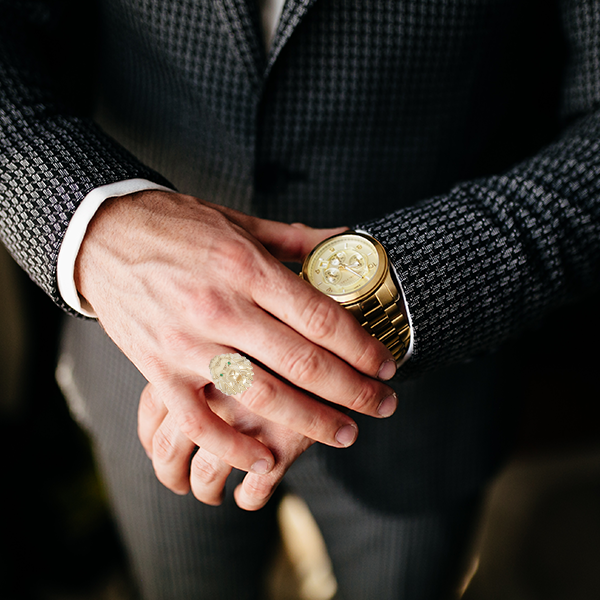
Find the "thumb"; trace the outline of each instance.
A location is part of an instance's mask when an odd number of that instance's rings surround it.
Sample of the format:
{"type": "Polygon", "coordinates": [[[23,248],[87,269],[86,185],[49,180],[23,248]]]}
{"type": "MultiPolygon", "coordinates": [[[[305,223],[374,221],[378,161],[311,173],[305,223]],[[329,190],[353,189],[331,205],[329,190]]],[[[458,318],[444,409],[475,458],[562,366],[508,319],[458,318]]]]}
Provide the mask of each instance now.
{"type": "Polygon", "coordinates": [[[301,223],[294,223],[290,225],[272,221],[263,221],[260,228],[252,233],[267,249],[271,254],[281,261],[302,262],[307,254],[319,243],[327,238],[350,229],[346,226],[331,228],[313,228],[301,223]]]}

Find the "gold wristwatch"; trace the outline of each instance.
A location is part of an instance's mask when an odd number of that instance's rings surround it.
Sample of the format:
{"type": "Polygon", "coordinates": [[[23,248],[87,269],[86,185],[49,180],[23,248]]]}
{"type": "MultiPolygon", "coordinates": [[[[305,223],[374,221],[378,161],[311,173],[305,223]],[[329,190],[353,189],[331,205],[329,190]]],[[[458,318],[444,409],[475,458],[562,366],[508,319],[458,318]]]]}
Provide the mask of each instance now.
{"type": "Polygon", "coordinates": [[[305,259],[300,276],[318,289],[338,302],[352,313],[367,331],[386,345],[397,362],[403,359],[410,345],[411,333],[403,298],[395,281],[386,251],[378,241],[369,235],[352,231],[348,231],[329,238],[317,245],[305,259]]]}

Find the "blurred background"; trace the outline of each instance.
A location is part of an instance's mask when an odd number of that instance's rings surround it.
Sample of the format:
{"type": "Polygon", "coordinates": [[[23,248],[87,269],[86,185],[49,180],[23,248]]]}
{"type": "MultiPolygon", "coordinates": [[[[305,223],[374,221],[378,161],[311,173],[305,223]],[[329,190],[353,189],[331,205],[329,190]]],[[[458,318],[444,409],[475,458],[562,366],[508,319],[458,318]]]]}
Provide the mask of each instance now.
{"type": "Polygon", "coordinates": [[[54,378],[58,331],[62,313],[28,278],[15,264],[0,243],[0,444],[4,465],[0,482],[2,505],[0,520],[0,597],[4,600],[42,600],[127,598],[132,588],[128,578],[124,557],[99,479],[96,474],[87,438],[72,420],[54,378]]]}
{"type": "MultiPolygon", "coordinates": [[[[513,454],[488,489],[485,505],[473,543],[469,571],[463,584],[465,600],[597,600],[600,596],[600,454],[600,423],[596,407],[600,398],[598,297],[568,308],[546,320],[544,328],[502,350],[507,359],[506,400],[522,409],[515,417],[516,433],[513,454]]],[[[137,600],[136,592],[100,480],[97,476],[87,438],[72,421],[53,376],[61,311],[27,278],[0,245],[0,441],[5,462],[2,480],[2,516],[0,520],[0,598],[7,600],[137,600]]],[[[281,544],[273,563],[266,600],[329,600],[335,598],[336,584],[318,531],[302,500],[286,496],[280,510],[281,544]]]]}

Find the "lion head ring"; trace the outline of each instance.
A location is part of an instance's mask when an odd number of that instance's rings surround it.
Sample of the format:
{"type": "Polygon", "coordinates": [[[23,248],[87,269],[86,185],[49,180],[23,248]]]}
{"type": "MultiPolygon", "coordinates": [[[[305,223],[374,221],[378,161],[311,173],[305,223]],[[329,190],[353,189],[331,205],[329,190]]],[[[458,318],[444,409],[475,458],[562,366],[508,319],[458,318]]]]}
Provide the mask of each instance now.
{"type": "Polygon", "coordinates": [[[216,387],[223,393],[227,395],[235,395],[245,391],[252,385],[254,376],[252,364],[247,358],[238,353],[229,353],[215,356],[210,362],[209,367],[212,379],[216,387]]]}

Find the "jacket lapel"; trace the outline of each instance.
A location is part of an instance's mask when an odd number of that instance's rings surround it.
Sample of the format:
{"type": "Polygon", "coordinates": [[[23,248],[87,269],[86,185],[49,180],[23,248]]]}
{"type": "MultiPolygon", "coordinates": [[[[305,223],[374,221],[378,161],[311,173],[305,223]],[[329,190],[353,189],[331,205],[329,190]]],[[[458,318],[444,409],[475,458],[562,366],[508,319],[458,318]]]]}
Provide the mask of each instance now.
{"type": "MultiPolygon", "coordinates": [[[[267,60],[266,70],[264,75],[267,76],[281,51],[308,10],[316,0],[285,0],[285,2],[280,19],[267,60]]],[[[257,0],[249,0],[255,2],[257,0]]]]}
{"type": "Polygon", "coordinates": [[[253,81],[260,84],[269,73],[275,61],[296,27],[315,0],[286,0],[281,15],[268,56],[265,55],[259,10],[258,0],[215,0],[220,9],[225,23],[233,37],[237,52],[245,65],[250,76],[253,81]]]}
{"type": "Polygon", "coordinates": [[[260,85],[262,81],[266,63],[266,58],[263,44],[259,10],[257,0],[216,0],[215,4],[219,7],[226,25],[234,41],[235,47],[253,82],[260,85]]]}

